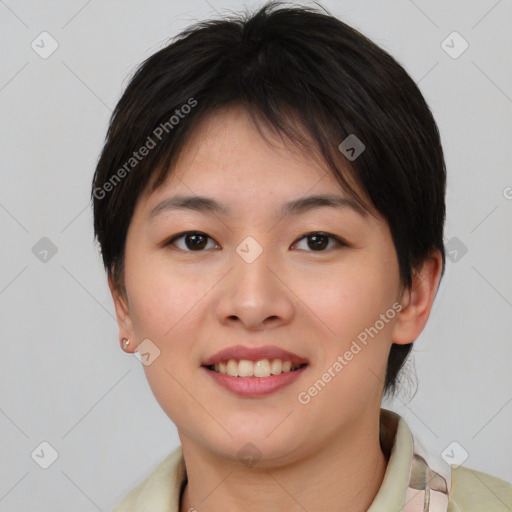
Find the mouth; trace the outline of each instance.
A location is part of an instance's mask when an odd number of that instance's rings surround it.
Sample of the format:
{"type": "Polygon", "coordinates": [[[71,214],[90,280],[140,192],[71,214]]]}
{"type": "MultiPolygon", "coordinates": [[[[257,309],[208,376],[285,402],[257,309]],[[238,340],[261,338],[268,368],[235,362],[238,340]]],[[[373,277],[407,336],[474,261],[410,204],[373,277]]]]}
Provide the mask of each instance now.
{"type": "Polygon", "coordinates": [[[240,345],[220,351],[203,362],[201,366],[213,380],[217,384],[223,388],[239,396],[249,398],[263,397],[273,393],[289,385],[299,378],[309,365],[309,361],[302,357],[274,346],[257,347],[245,347],[240,345]]]}

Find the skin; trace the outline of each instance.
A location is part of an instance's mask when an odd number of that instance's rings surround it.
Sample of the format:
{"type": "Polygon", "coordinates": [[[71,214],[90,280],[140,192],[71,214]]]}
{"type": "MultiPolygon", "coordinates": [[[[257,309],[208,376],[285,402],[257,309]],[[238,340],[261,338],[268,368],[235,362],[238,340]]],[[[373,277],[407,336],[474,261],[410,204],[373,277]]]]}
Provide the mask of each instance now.
{"type": "Polygon", "coordinates": [[[243,109],[231,107],[207,119],[192,135],[167,181],[153,193],[140,196],[127,235],[125,253],[125,295],[117,291],[109,274],[109,285],[114,300],[120,337],[131,339],[130,352],[147,337],[160,349],[160,356],[143,369],[158,403],[177,427],[189,477],[180,506],[180,512],[193,508],[206,512],[222,509],[227,512],[243,511],[368,510],[382,482],[387,462],[379,445],[379,416],[387,358],[392,342],[403,344],[416,340],[426,324],[440,279],[442,260],[438,250],[416,271],[412,290],[402,290],[396,253],[387,222],[380,217],[362,216],[350,209],[324,207],[281,219],[276,212],[284,202],[307,195],[335,192],[347,196],[325,165],[268,132],[269,145],[261,137],[243,109]],[[275,345],[309,359],[309,368],[292,384],[264,398],[239,397],[216,385],[200,363],[221,349],[238,344],[250,346],[275,345]],[[297,394],[308,389],[350,346],[359,333],[376,322],[397,301],[403,308],[306,406],[298,402],[297,394]],[[233,209],[233,217],[189,211],[169,211],[148,222],[148,212],[161,201],[178,193],[209,196],[233,209]],[[253,236],[264,252],[250,265],[235,250],[247,236],[253,236]],[[333,238],[324,241],[328,246],[318,250],[303,235],[317,230],[343,238],[349,246],[338,246],[333,238]],[[192,229],[206,233],[205,248],[197,249],[183,237],[166,246],[170,237],[192,229]],[[254,443],[263,458],[249,468],[236,455],[247,442],[254,443]]]}

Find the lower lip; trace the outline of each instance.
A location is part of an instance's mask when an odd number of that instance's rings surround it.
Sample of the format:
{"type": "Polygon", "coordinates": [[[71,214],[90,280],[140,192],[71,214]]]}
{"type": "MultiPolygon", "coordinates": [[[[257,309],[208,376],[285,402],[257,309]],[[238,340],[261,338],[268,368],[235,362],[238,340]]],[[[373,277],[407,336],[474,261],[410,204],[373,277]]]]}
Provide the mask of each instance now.
{"type": "Polygon", "coordinates": [[[267,396],[289,385],[299,378],[308,366],[304,366],[295,371],[282,373],[278,375],[272,375],[268,377],[235,377],[215,372],[204,367],[202,367],[211,377],[219,385],[231,392],[239,396],[253,398],[262,397],[267,396]]]}

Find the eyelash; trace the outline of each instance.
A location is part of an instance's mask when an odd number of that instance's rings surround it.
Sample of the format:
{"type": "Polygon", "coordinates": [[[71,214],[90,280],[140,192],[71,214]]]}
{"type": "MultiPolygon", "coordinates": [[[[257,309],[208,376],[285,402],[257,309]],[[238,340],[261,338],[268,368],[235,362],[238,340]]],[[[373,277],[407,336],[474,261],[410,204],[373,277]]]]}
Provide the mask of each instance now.
{"type": "MultiPolygon", "coordinates": [[[[345,247],[349,247],[349,244],[342,239],[332,234],[319,231],[313,231],[315,232],[310,232],[303,235],[293,244],[295,244],[302,240],[312,236],[319,235],[328,238],[332,240],[337,244],[338,248],[345,247]]],[[[188,235],[200,235],[213,240],[213,238],[209,237],[206,233],[198,231],[187,231],[174,236],[167,241],[164,245],[166,246],[173,245],[175,241],[188,235]]],[[[204,252],[206,249],[195,251],[186,249],[176,248],[179,250],[186,252],[204,252]]],[[[328,252],[328,248],[323,250],[316,251],[312,250],[308,250],[305,252],[319,253],[324,252],[328,252]]]]}

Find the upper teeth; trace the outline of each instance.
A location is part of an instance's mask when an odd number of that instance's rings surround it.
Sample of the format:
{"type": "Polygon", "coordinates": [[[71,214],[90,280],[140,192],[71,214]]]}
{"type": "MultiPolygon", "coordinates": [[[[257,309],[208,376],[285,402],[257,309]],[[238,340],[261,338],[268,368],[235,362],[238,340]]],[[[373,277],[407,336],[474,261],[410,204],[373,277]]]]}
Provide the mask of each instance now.
{"type": "Polygon", "coordinates": [[[300,367],[302,365],[293,365],[291,361],[283,361],[280,359],[265,359],[254,362],[249,360],[242,360],[238,361],[233,359],[227,361],[223,361],[218,364],[214,365],[214,370],[222,374],[226,374],[233,377],[268,377],[271,375],[276,375],[294,370],[300,367]]]}

